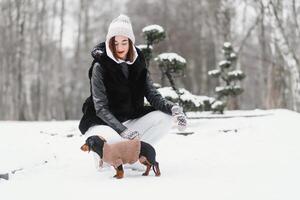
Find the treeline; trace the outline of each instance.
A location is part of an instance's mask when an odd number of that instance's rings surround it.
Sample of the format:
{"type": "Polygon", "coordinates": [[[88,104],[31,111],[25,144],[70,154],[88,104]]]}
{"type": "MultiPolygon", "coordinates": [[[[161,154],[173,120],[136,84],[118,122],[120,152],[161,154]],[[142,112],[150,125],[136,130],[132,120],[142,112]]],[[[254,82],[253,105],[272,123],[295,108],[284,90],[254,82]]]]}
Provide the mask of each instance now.
{"type": "MultiPolygon", "coordinates": [[[[186,1],[176,0],[136,0],[124,1],[84,0],[0,0],[0,100],[1,120],[50,120],[79,119],[81,115],[81,104],[89,94],[89,84],[87,76],[87,72],[92,60],[89,52],[95,44],[104,40],[108,25],[112,19],[122,13],[127,14],[131,17],[138,44],[144,43],[140,30],[145,26],[151,24],[158,24],[164,27],[167,32],[167,37],[165,41],[154,47],[157,53],[166,52],[177,52],[188,60],[186,76],[178,80],[178,84],[196,94],[201,95],[213,96],[217,81],[209,78],[207,72],[215,68],[222,59],[221,45],[226,41],[231,42],[238,54],[238,67],[248,76],[243,82],[244,93],[238,100],[239,109],[267,108],[287,108],[300,111],[299,82],[300,19],[299,14],[300,2],[293,0],[288,1],[272,0],[190,0],[186,1]]],[[[161,74],[153,62],[151,68],[153,78],[159,82],[161,74]]]]}

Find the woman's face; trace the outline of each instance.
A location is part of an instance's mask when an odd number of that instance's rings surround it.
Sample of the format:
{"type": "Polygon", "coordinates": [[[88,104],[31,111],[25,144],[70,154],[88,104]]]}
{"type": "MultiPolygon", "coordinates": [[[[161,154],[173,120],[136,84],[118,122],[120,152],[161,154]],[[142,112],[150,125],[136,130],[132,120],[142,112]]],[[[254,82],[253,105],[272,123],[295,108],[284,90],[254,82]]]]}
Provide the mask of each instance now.
{"type": "Polygon", "coordinates": [[[129,50],[129,42],[127,37],[123,36],[115,36],[115,45],[114,43],[115,47],[117,56],[119,59],[125,60],[127,56],[127,54],[129,50]]]}

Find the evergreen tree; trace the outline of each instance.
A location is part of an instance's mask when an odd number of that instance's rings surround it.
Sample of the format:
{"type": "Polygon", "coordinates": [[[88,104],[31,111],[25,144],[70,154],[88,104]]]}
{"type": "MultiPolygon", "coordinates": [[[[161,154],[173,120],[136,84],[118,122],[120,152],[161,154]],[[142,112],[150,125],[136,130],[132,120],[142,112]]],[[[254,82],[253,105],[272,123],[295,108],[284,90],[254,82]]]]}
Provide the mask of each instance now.
{"type": "Polygon", "coordinates": [[[215,91],[217,95],[216,100],[212,105],[211,107],[214,112],[223,113],[224,110],[227,105],[230,96],[235,97],[243,92],[243,90],[239,84],[241,80],[245,79],[245,74],[240,70],[236,70],[237,56],[233,49],[231,43],[227,42],[223,43],[223,47],[222,51],[225,59],[222,61],[220,61],[216,69],[208,72],[209,76],[213,77],[214,78],[218,78],[220,81],[221,85],[215,88],[215,91]]]}
{"type": "MultiPolygon", "coordinates": [[[[179,104],[183,105],[182,101],[180,98],[181,94],[176,86],[173,76],[176,75],[174,74],[179,75],[183,74],[183,71],[186,65],[186,62],[184,58],[175,53],[162,53],[154,59],[157,62],[160,69],[162,73],[162,76],[166,76],[169,80],[170,84],[174,90],[178,95],[179,104]]],[[[166,34],[164,30],[161,26],[157,25],[150,25],[145,27],[144,27],[142,31],[144,37],[146,41],[146,45],[139,45],[138,48],[140,48],[144,55],[146,60],[147,67],[151,66],[150,65],[150,61],[153,57],[153,45],[158,43],[166,38],[166,34]]]]}

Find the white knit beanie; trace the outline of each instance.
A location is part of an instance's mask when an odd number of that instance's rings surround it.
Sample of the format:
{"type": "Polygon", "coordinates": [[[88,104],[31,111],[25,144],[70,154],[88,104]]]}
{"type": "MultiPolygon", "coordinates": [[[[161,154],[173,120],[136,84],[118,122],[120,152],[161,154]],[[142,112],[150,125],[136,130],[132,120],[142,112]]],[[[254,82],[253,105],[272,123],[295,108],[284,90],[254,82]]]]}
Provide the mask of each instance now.
{"type": "Polygon", "coordinates": [[[106,38],[106,41],[108,41],[113,37],[119,35],[125,36],[129,38],[132,42],[134,45],[135,41],[135,38],[132,27],[131,22],[128,16],[121,14],[111,22],[109,26],[108,31],[106,38]]]}

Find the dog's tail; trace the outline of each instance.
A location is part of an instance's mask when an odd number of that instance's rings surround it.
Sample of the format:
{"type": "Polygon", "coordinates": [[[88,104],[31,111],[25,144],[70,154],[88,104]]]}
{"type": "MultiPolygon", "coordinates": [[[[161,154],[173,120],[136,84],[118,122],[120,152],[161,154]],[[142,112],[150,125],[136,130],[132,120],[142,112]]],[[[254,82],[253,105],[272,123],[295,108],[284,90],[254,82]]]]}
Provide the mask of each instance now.
{"type": "Polygon", "coordinates": [[[159,163],[157,162],[155,162],[155,163],[152,167],[155,174],[155,176],[160,176],[161,175],[159,167],[159,163]]]}

